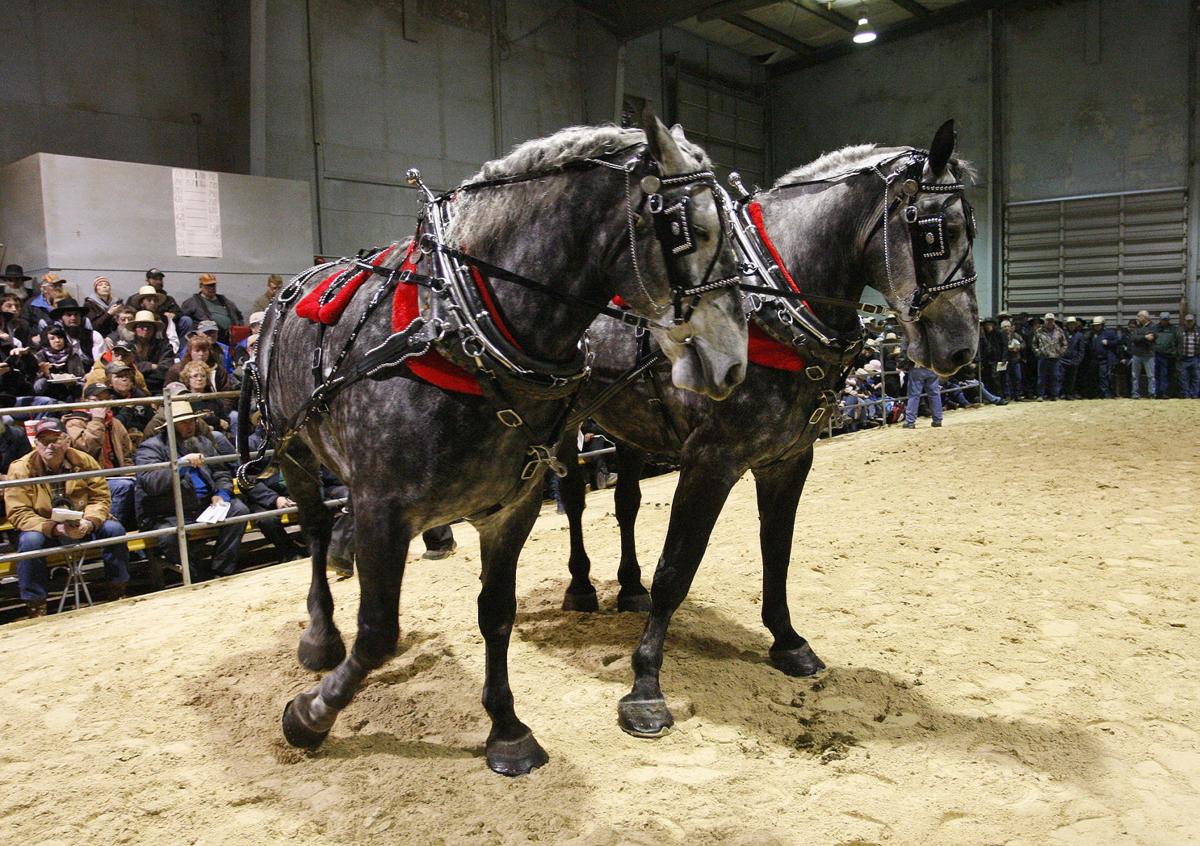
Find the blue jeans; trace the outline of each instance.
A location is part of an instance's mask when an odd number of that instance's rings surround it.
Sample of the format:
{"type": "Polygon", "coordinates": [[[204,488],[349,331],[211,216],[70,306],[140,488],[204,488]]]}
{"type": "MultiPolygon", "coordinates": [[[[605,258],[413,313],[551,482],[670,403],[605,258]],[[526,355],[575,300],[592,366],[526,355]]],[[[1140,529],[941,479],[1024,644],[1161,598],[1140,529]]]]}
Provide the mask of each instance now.
{"type": "Polygon", "coordinates": [[[1179,364],[1180,380],[1184,397],[1193,399],[1200,398],[1200,356],[1180,357],[1179,364]]]}
{"type": "Polygon", "coordinates": [[[1170,397],[1170,374],[1173,367],[1174,358],[1164,354],[1155,352],[1155,384],[1154,395],[1160,398],[1170,397]]]}
{"type": "Polygon", "coordinates": [[[111,496],[110,516],[127,527],[136,527],[136,521],[134,511],[134,497],[135,479],[126,477],[107,477],[106,480],[111,496]]]}
{"type": "Polygon", "coordinates": [[[1037,378],[1038,396],[1041,398],[1056,399],[1061,389],[1062,375],[1062,360],[1058,358],[1039,358],[1037,364],[1037,378]]]}
{"type": "MultiPolygon", "coordinates": [[[[44,558],[21,559],[17,564],[20,596],[23,601],[45,601],[48,592],[49,571],[44,558]]],[[[103,547],[102,554],[106,578],[115,585],[129,582],[128,563],[128,550],[124,543],[103,547]]],[[[59,540],[48,538],[39,531],[22,531],[19,538],[18,551],[25,552],[60,546],[59,540]]],[[[124,527],[115,520],[108,519],[90,535],[77,542],[116,537],[126,534],[124,527]]]]}
{"type": "Polygon", "coordinates": [[[991,393],[985,384],[981,382],[980,385],[981,395],[984,402],[991,404],[996,404],[1000,402],[1001,398],[991,393]]]}
{"type": "Polygon", "coordinates": [[[909,372],[907,383],[907,403],[905,413],[905,424],[915,424],[920,402],[920,397],[924,394],[929,396],[933,422],[941,422],[943,415],[943,410],[940,385],[937,374],[926,368],[914,366],[909,372]]]}
{"type": "Polygon", "coordinates": [[[1008,363],[1005,398],[1014,399],[1020,400],[1023,396],[1023,364],[1019,361],[1011,361],[1008,363]]]}
{"type": "Polygon", "coordinates": [[[1097,362],[1097,380],[1098,388],[1101,398],[1113,398],[1112,372],[1116,364],[1116,359],[1110,359],[1106,356],[1101,358],[1097,362]]]}
{"type": "Polygon", "coordinates": [[[1139,374],[1144,373],[1147,385],[1147,397],[1154,397],[1156,390],[1155,357],[1152,353],[1151,355],[1132,355],[1130,364],[1131,372],[1131,394],[1134,399],[1140,398],[1139,374]]]}

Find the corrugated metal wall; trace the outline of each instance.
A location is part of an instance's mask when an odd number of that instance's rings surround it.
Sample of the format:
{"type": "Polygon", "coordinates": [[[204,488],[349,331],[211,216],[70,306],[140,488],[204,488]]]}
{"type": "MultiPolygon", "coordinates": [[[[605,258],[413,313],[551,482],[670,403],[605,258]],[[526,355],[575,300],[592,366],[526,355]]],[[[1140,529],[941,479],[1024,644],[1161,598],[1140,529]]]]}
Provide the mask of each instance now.
{"type": "Polygon", "coordinates": [[[1184,293],[1186,270],[1187,197],[1183,188],[1082,198],[1015,203],[1006,207],[1004,248],[1005,280],[1004,300],[1010,312],[1043,313],[1047,311],[1089,319],[1098,315],[1125,321],[1141,309],[1175,312],[1184,293]]]}

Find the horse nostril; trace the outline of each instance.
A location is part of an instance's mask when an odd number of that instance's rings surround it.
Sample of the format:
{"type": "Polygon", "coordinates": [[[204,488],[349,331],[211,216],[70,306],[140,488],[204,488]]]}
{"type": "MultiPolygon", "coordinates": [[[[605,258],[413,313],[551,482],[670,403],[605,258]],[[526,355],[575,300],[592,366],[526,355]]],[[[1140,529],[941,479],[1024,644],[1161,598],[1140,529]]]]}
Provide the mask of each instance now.
{"type": "Polygon", "coordinates": [[[739,363],[730,367],[726,374],[726,385],[738,385],[744,380],[745,372],[745,366],[739,363]]]}
{"type": "Polygon", "coordinates": [[[972,361],[974,356],[973,352],[968,348],[962,348],[953,353],[950,360],[955,369],[961,368],[972,361]]]}

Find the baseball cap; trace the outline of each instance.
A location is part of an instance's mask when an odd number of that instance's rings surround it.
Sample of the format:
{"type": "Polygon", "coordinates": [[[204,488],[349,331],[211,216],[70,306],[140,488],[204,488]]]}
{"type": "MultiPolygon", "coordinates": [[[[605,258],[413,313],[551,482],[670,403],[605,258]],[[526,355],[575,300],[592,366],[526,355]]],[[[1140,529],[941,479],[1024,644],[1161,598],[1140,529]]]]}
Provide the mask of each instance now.
{"type": "Polygon", "coordinates": [[[203,333],[213,332],[215,333],[220,331],[218,325],[215,321],[209,320],[201,320],[196,326],[196,331],[203,333]]]}
{"type": "Polygon", "coordinates": [[[199,276],[199,283],[201,286],[208,285],[217,285],[217,277],[211,273],[204,273],[199,276]]]}
{"type": "Polygon", "coordinates": [[[94,383],[85,388],[83,395],[85,399],[93,399],[102,398],[102,395],[111,393],[111,389],[105,383],[94,383]]]}
{"type": "Polygon", "coordinates": [[[263,322],[265,318],[265,311],[256,311],[249,316],[248,323],[250,325],[263,322]]]}
{"type": "Polygon", "coordinates": [[[1102,316],[1095,316],[1092,320],[1092,325],[1099,325],[1105,323],[1105,318],[1102,316]]]}
{"type": "Polygon", "coordinates": [[[163,279],[165,274],[160,269],[156,268],[151,268],[146,271],[145,278],[149,279],[152,278],[163,279]]]}
{"type": "Polygon", "coordinates": [[[1043,320],[1047,320],[1056,319],[1055,314],[1051,312],[1047,312],[1043,317],[1043,320]]]}
{"type": "Polygon", "coordinates": [[[126,372],[131,372],[133,368],[130,365],[119,362],[111,362],[105,366],[105,372],[106,376],[111,376],[126,372]]]}
{"type": "Polygon", "coordinates": [[[35,437],[46,432],[53,432],[61,434],[65,431],[60,420],[50,417],[38,420],[33,430],[35,437]]]}
{"type": "Polygon", "coordinates": [[[1159,313],[1159,319],[1169,319],[1170,315],[1168,311],[1164,311],[1159,313]]]}
{"type": "Polygon", "coordinates": [[[1191,313],[1185,315],[1185,320],[1190,320],[1194,321],[1196,318],[1195,314],[1191,313]]]}

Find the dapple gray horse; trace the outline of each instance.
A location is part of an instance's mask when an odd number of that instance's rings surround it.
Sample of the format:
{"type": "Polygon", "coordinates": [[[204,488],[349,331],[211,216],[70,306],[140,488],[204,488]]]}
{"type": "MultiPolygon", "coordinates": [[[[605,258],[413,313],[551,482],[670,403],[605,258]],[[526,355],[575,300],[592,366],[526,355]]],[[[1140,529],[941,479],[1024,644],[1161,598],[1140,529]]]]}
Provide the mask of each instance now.
{"type": "MultiPolygon", "coordinates": [[[[811,675],[825,666],[791,624],[786,589],[796,509],[813,460],[813,446],[822,425],[810,419],[845,373],[838,361],[816,357],[826,373],[823,379],[751,363],[745,381],[724,402],[716,403],[664,386],[656,392],[644,381],[623,390],[593,413],[597,423],[619,442],[615,509],[621,530],[618,608],[651,612],[633,660],[635,685],[619,706],[620,726],[633,735],[654,737],[663,733],[674,723],[658,681],[670,617],[687,594],[714,525],[733,484],[749,469],[756,480],[763,565],[762,620],[775,639],[769,653],[772,664],[789,675],[811,675]],[[640,501],[639,481],[645,453],[671,456],[681,467],[665,543],[648,596],[641,583],[633,529],[640,501]]],[[[974,276],[971,248],[974,223],[967,205],[942,192],[965,175],[965,165],[953,159],[954,129],[949,121],[936,133],[918,183],[922,190],[898,204],[895,199],[908,189],[896,163],[907,149],[858,146],[837,151],[781,177],[776,188],[757,195],[765,227],[782,260],[825,323],[844,339],[862,338],[853,304],[868,284],[880,292],[901,318],[910,358],[947,376],[973,359],[978,339],[977,306],[973,287],[967,283],[933,295],[915,319],[906,319],[922,288],[934,289],[959,270],[963,281],[974,276]],[[945,257],[927,261],[914,254],[914,241],[900,211],[911,206],[918,220],[944,215],[945,257]],[[881,214],[890,214],[889,225],[881,226],[881,214]]],[[[566,610],[597,610],[597,601],[582,537],[583,483],[570,443],[561,458],[572,471],[559,485],[571,523],[571,582],[563,602],[566,610]]],[[[620,327],[593,326],[600,339],[594,374],[580,401],[584,405],[634,364],[635,344],[620,327]]],[[[772,337],[789,332],[769,304],[752,313],[752,320],[772,337]]]]}
{"type": "MultiPolygon", "coordinates": [[[[483,703],[493,722],[485,752],[490,768],[514,776],[546,763],[547,755],[515,713],[507,672],[507,651],[516,608],[515,577],[517,558],[538,513],[544,463],[523,481],[531,444],[526,431],[554,432],[572,398],[521,400],[519,429],[506,424],[486,398],[444,391],[403,371],[384,379],[364,379],[348,386],[280,445],[278,458],[310,539],[313,579],[308,600],[310,621],[297,650],[304,667],[334,669],[315,687],[294,697],[284,712],[283,730],[290,744],[313,749],[320,744],[368,674],[394,655],[399,636],[398,605],[409,540],[423,530],[465,516],[479,531],[482,557],[479,625],[487,647],[483,703]],[[317,469],[323,463],[348,485],[358,516],[355,547],[361,593],[357,636],[348,656],[332,618],[333,604],[324,572],[332,518],[321,503],[317,469]]],[[[675,384],[720,399],[744,377],[747,332],[739,296],[728,287],[701,296],[684,325],[672,325],[670,277],[699,282],[707,271],[726,278],[736,275],[736,261],[714,193],[706,184],[686,193],[696,251],[668,260],[645,202],[655,183],[638,182],[628,150],[656,161],[666,203],[676,202],[682,191],[667,191],[672,176],[706,170],[708,159],[675,128],[669,131],[652,116],[647,131],[602,127],[576,127],[518,147],[507,157],[487,164],[475,179],[489,186],[457,195],[445,239],[450,247],[555,289],[557,296],[498,280],[493,286],[494,309],[528,358],[553,364],[580,360],[585,329],[615,294],[652,322],[651,331],[672,358],[675,384]]],[[[310,369],[313,347],[323,345],[315,325],[281,309],[277,299],[263,324],[257,361],[273,429],[284,431],[315,388],[310,369]]],[[[367,294],[360,292],[322,340],[327,360],[344,347],[366,307],[367,294]]],[[[363,325],[354,348],[371,349],[390,337],[390,318],[383,308],[363,325]]],[[[467,350],[446,344],[438,348],[452,360],[470,366],[467,350]]],[[[397,265],[398,249],[382,270],[397,265]]]]}

